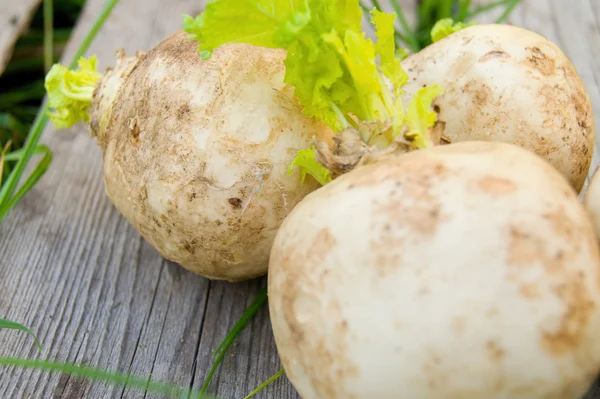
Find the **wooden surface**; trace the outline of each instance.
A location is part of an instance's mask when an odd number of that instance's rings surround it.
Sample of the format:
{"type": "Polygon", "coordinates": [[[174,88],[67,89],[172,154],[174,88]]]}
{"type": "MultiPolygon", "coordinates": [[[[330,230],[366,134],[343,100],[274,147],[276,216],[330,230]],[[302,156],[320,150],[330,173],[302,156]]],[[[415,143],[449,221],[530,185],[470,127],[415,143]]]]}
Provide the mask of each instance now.
{"type": "Polygon", "coordinates": [[[0,0],[0,73],[3,72],[13,53],[13,48],[18,38],[28,26],[37,8],[40,4],[42,0],[0,0]]]}
{"type": "MultiPolygon", "coordinates": [[[[49,144],[55,155],[53,164],[45,177],[0,226],[0,316],[29,325],[38,335],[46,349],[42,357],[113,369],[198,388],[210,367],[212,353],[260,287],[264,286],[265,278],[239,284],[210,282],[162,259],[117,212],[104,194],[100,151],[83,128],[58,133],[49,127],[42,140],[49,144]]],[[[526,0],[514,15],[511,22],[539,32],[556,42],[571,58],[586,83],[595,106],[596,117],[600,120],[600,37],[598,29],[600,18],[600,3],[595,0],[526,0]]],[[[149,49],[165,36],[180,27],[182,13],[199,13],[203,2],[198,0],[173,0],[168,5],[162,0],[122,0],[89,52],[98,55],[103,66],[111,65],[116,48],[122,46],[128,52],[149,49]]],[[[281,368],[272,338],[267,311],[263,310],[244,332],[215,377],[209,390],[224,398],[239,399],[281,368]]],[[[0,398],[95,398],[146,397],[141,393],[65,376],[14,369],[0,368],[0,398]]],[[[30,340],[20,333],[4,330],[0,334],[0,356],[39,357],[30,340]]],[[[103,5],[104,0],[89,0],[66,57],[71,55],[103,5]]],[[[283,377],[256,398],[290,399],[299,397],[283,377]]],[[[598,391],[589,393],[586,399],[600,398],[598,391]]]]}

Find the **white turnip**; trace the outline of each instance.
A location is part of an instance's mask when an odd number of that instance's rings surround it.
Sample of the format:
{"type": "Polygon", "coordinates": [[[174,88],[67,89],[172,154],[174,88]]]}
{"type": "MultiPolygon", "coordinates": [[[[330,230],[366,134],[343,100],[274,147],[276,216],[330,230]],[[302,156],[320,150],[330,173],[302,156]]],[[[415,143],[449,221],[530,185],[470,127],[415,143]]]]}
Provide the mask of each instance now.
{"type": "Polygon", "coordinates": [[[444,93],[436,98],[434,105],[446,129],[442,134],[452,142],[475,140],[508,142],[533,151],[548,161],[566,177],[578,192],[582,189],[590,166],[594,149],[594,125],[592,108],[589,96],[581,79],[571,62],[555,44],[536,33],[519,27],[499,25],[478,25],[466,28],[443,39],[404,60],[402,64],[411,78],[405,88],[407,101],[421,86],[435,84],[444,88],[444,93]]]}
{"type": "Polygon", "coordinates": [[[167,38],[149,52],[130,57],[120,53],[115,67],[106,73],[96,87],[91,104],[90,128],[102,151],[106,192],[118,210],[163,256],[198,274],[214,279],[239,280],[260,276],[266,272],[271,244],[278,227],[287,214],[303,196],[320,186],[309,176],[303,183],[298,170],[291,177],[287,171],[298,152],[312,146],[313,140],[325,140],[333,134],[330,128],[303,113],[294,96],[293,87],[284,83],[284,50],[263,48],[246,44],[229,44],[217,49],[210,60],[202,61],[195,44],[182,30],[167,38]]]}
{"type": "Polygon", "coordinates": [[[425,149],[355,169],[307,196],[287,217],[275,238],[269,268],[269,306],[275,339],[286,373],[303,399],[377,398],[444,399],[484,398],[489,399],[580,399],[600,369],[600,255],[590,220],[572,187],[560,173],[535,154],[514,145],[490,142],[466,142],[425,149]]]}

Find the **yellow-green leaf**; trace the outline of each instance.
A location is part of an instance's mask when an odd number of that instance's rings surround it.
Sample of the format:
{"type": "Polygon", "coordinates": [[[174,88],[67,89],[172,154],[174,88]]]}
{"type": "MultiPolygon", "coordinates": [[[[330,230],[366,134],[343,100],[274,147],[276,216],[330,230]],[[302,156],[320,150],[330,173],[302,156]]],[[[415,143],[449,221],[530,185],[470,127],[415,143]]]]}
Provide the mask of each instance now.
{"type": "Polygon", "coordinates": [[[301,171],[301,175],[302,183],[304,183],[307,174],[311,175],[318,182],[322,185],[329,183],[332,180],[330,171],[322,165],[316,160],[316,148],[308,148],[310,149],[300,150],[288,169],[288,174],[292,175],[295,167],[299,167],[301,171]]]}
{"type": "Polygon", "coordinates": [[[414,146],[418,148],[425,148],[431,146],[431,142],[429,134],[429,128],[433,127],[437,119],[437,114],[431,107],[436,96],[443,94],[444,90],[436,85],[421,87],[412,99],[408,107],[405,117],[406,124],[409,128],[406,137],[412,140],[414,146]]]}
{"type": "Polygon", "coordinates": [[[78,69],[74,71],[70,71],[66,67],[59,64],[54,64],[47,74],[45,80],[45,87],[49,97],[48,106],[49,109],[48,114],[56,128],[60,129],[65,128],[69,128],[80,121],[89,122],[89,116],[88,110],[92,100],[95,87],[102,76],[97,70],[97,60],[94,55],[88,59],[80,58],[78,62],[78,69]]]}
{"type": "Polygon", "coordinates": [[[456,24],[452,18],[444,18],[437,21],[431,31],[431,36],[432,42],[436,42],[445,38],[450,35],[468,27],[477,24],[474,21],[467,24],[460,22],[456,22],[456,24]]]}

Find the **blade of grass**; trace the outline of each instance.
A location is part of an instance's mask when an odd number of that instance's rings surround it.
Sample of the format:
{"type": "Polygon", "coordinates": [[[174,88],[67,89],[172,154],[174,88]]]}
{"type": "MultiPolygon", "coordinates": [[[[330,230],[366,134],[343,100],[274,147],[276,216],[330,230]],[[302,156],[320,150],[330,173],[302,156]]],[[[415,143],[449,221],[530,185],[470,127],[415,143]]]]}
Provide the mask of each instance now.
{"type": "Polygon", "coordinates": [[[217,369],[223,360],[226,353],[232,345],[237,337],[256,314],[267,302],[267,289],[263,287],[257,294],[250,304],[245,310],[240,318],[236,323],[232,329],[217,348],[213,356],[214,362],[202,387],[200,392],[205,393],[211,380],[217,369]]]}
{"type": "MultiPolygon", "coordinates": [[[[0,154],[0,185],[1,185],[3,177],[4,169],[5,157],[11,144],[11,141],[9,140],[4,147],[1,153],[0,154]]],[[[2,325],[1,323],[4,320],[0,319],[0,329],[2,325]]]]}
{"type": "MultiPolygon", "coordinates": [[[[6,154],[5,157],[5,161],[18,161],[22,156],[24,152],[23,148],[20,150],[14,151],[6,154]]],[[[34,155],[37,155],[45,153],[47,147],[43,145],[40,145],[36,147],[34,151],[34,155]]]]}
{"type": "Polygon", "coordinates": [[[458,12],[454,18],[457,21],[461,22],[465,22],[466,19],[468,15],[470,7],[471,7],[471,0],[459,0],[458,11],[458,12]]]}
{"type": "MultiPolygon", "coordinates": [[[[5,216],[8,211],[6,208],[12,197],[30,160],[42,134],[48,122],[48,117],[46,113],[46,107],[42,107],[35,120],[31,129],[24,147],[25,151],[10,174],[6,182],[0,190],[0,213],[5,216]]],[[[94,23],[72,60],[70,67],[72,69],[76,66],[79,59],[87,50],[113,9],[117,4],[119,0],[108,0],[105,5],[103,10],[94,23]]],[[[1,222],[4,216],[0,216],[1,222]]]]}
{"type": "Polygon", "coordinates": [[[452,16],[452,12],[454,0],[441,0],[441,4],[438,8],[436,13],[437,15],[437,19],[447,18],[452,16]]]}
{"type": "Polygon", "coordinates": [[[44,22],[44,62],[45,72],[49,71],[53,63],[53,13],[54,15],[53,6],[53,0],[44,0],[43,6],[44,22]]]}
{"type": "Polygon", "coordinates": [[[521,1],[519,0],[513,0],[513,1],[509,3],[509,4],[503,13],[495,22],[499,24],[504,22],[505,20],[519,3],[521,1]]]}
{"type": "Polygon", "coordinates": [[[285,373],[284,369],[282,369],[263,383],[243,399],[248,399],[252,397],[272,383],[285,374],[285,373]]]}
{"type": "Polygon", "coordinates": [[[506,5],[513,0],[499,0],[501,1],[496,1],[492,2],[479,6],[467,13],[465,17],[465,21],[474,18],[474,17],[484,13],[492,10],[498,7],[506,5]]]}
{"type": "Polygon", "coordinates": [[[393,0],[391,1],[394,11],[399,19],[401,25],[404,31],[405,31],[403,35],[404,37],[403,41],[412,52],[415,53],[419,51],[418,43],[411,29],[405,14],[398,0],[393,0]]]}
{"type": "Polygon", "coordinates": [[[31,336],[35,342],[35,343],[37,347],[40,352],[43,352],[43,348],[40,342],[34,333],[28,328],[18,323],[3,319],[0,319],[0,329],[12,329],[19,330],[25,332],[31,336]]]}
{"type": "Polygon", "coordinates": [[[6,215],[20,200],[39,180],[45,173],[49,167],[52,160],[52,152],[46,145],[41,145],[37,148],[39,152],[44,154],[42,159],[17,192],[7,203],[0,208],[0,220],[2,220],[6,215]]]}
{"type": "Polygon", "coordinates": [[[378,0],[371,0],[371,1],[373,4],[374,8],[380,11],[383,11],[383,7],[382,9],[381,5],[378,0]]]}
{"type": "Polygon", "coordinates": [[[66,363],[44,360],[35,360],[15,358],[0,358],[0,365],[11,366],[54,372],[87,378],[99,382],[106,382],[115,385],[132,388],[144,391],[148,393],[160,395],[169,395],[170,397],[187,398],[194,397],[197,399],[217,399],[215,396],[202,394],[202,393],[167,383],[152,381],[148,378],[142,378],[123,373],[107,371],[102,369],[66,363]]]}

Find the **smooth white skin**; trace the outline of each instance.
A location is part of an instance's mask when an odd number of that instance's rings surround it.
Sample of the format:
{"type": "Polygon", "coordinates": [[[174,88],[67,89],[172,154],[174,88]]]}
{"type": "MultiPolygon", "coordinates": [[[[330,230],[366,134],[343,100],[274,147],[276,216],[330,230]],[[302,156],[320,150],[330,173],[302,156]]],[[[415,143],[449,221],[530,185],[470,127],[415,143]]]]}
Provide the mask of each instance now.
{"type": "Polygon", "coordinates": [[[478,25],[462,30],[432,45],[401,62],[411,78],[404,88],[406,103],[422,85],[438,84],[446,91],[433,102],[439,109],[439,120],[446,123],[446,135],[453,142],[472,140],[509,142],[533,151],[545,159],[561,172],[578,192],[582,189],[589,170],[594,149],[594,126],[592,105],[584,84],[570,61],[557,46],[538,34],[522,28],[508,25],[478,25]]]}
{"type": "Polygon", "coordinates": [[[586,192],[584,200],[584,204],[594,226],[596,234],[600,241],[600,173],[598,173],[599,169],[597,169],[594,173],[591,179],[586,192]]]}
{"type": "Polygon", "coordinates": [[[285,220],[276,237],[269,266],[269,304],[274,336],[287,375],[303,399],[580,399],[600,369],[600,254],[589,219],[571,186],[555,169],[527,150],[508,144],[469,142],[415,152],[355,170],[307,196],[285,220]]]}

